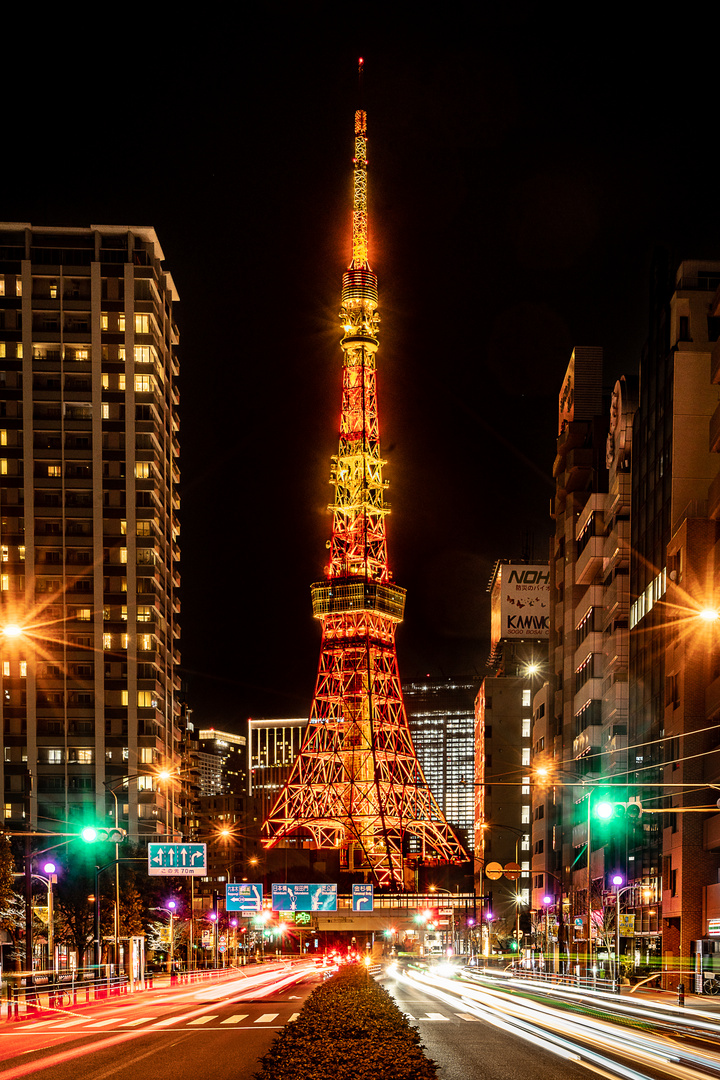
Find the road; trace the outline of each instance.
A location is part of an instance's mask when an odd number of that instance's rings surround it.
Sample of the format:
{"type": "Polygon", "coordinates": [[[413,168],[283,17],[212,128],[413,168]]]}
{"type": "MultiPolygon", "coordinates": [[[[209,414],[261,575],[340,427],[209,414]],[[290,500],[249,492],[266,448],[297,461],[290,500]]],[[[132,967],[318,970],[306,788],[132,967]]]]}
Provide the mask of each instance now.
{"type": "Polygon", "coordinates": [[[14,1080],[28,1076],[58,1080],[134,1080],[148,1074],[155,1080],[251,1080],[259,1067],[258,1063],[280,1029],[300,1012],[303,1002],[322,977],[312,965],[306,965],[303,980],[288,986],[286,969],[267,987],[248,986],[244,978],[196,987],[183,986],[124,996],[116,1001],[44,1014],[41,1019],[5,1025],[0,1029],[0,1080],[14,1080]]]}
{"type": "Polygon", "coordinates": [[[720,1027],[717,1014],[648,1001],[617,999],[608,994],[586,995],[522,982],[467,979],[390,968],[382,982],[418,1030],[427,1055],[439,1065],[440,1080],[588,1080],[589,1074],[626,1080],[706,1080],[710,1077],[720,1078],[720,1027]]]}

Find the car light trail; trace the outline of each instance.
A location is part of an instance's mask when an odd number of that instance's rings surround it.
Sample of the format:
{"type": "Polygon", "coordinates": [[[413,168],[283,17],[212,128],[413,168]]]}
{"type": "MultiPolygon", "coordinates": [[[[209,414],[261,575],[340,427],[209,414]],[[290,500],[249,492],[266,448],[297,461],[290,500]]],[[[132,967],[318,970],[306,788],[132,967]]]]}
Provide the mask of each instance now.
{"type": "MultiPolygon", "coordinates": [[[[714,1074],[720,1077],[720,1057],[716,1054],[684,1048],[677,1044],[668,1047],[666,1037],[626,1029],[607,1020],[557,1009],[548,1004],[512,994],[507,982],[501,988],[477,986],[477,978],[471,981],[447,979],[430,973],[402,973],[396,970],[393,974],[397,981],[419,988],[456,1009],[460,1007],[492,1025],[569,1059],[578,1061],[587,1067],[631,1080],[647,1080],[648,1075],[632,1066],[650,1067],[676,1078],[694,1080],[714,1074]],[[595,1043],[626,1060],[628,1065],[594,1049],[595,1043]],[[557,1034],[560,1025],[564,1034],[557,1034]]],[[[703,1023],[702,1028],[710,1028],[717,1036],[719,1027],[703,1023]]],[[[597,1009],[600,1003],[595,1000],[592,1005],[597,1009]]]]}

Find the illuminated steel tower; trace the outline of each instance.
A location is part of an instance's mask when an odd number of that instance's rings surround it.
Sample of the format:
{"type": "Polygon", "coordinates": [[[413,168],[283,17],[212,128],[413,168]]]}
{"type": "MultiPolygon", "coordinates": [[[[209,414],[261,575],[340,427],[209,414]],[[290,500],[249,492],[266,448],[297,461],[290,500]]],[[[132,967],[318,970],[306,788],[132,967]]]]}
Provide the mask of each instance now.
{"type": "Polygon", "coordinates": [[[355,113],[355,139],[352,261],[343,276],[341,319],[344,328],[342,408],[338,457],[332,457],[330,481],[334,488],[332,536],[325,581],[311,586],[314,616],[322,622],[322,644],[314,698],[304,742],[285,787],[263,825],[267,849],[293,835],[317,849],[340,848],[342,868],[361,872],[383,888],[406,888],[405,861],[410,834],[418,837],[421,858],[428,862],[462,862],[468,858],[448,824],[427,783],[417,759],[405,713],[395,647],[395,631],[404,614],[405,591],[392,583],[387,560],[384,493],[378,422],[375,357],[378,346],[377,279],[368,264],[367,163],[366,113],[355,113]]]}

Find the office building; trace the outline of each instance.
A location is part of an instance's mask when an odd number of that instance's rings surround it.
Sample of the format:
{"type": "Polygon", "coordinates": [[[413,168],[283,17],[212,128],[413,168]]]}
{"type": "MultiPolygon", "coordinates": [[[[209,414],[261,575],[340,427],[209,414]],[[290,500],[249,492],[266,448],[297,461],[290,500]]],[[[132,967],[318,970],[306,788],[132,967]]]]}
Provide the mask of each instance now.
{"type": "Polygon", "coordinates": [[[195,755],[200,772],[199,781],[200,797],[228,794],[240,795],[247,791],[247,737],[212,729],[200,729],[197,733],[197,748],[195,755]]]}
{"type": "Polygon", "coordinates": [[[290,775],[292,765],[300,750],[308,723],[308,718],[275,719],[271,718],[250,718],[248,722],[247,757],[248,792],[259,801],[261,821],[265,819],[278,795],[290,775]]]}
{"type": "Polygon", "coordinates": [[[3,638],[0,736],[4,768],[0,774],[4,820],[8,828],[68,829],[114,817],[113,791],[119,795],[119,817],[135,842],[174,834],[180,824],[181,783],[161,784],[154,774],[158,767],[177,767],[183,734],[176,672],[179,661],[178,372],[174,303],[179,299],[154,229],[146,227],[45,228],[22,223],[0,224],[0,609],[2,626],[21,627],[20,636],[3,638]]]}
{"type": "MultiPolygon", "coordinates": [[[[477,678],[427,678],[403,682],[403,694],[406,712],[417,756],[425,777],[447,820],[468,850],[472,851],[474,836],[473,820],[474,794],[474,700],[477,690],[477,678]]],[[[419,851],[419,838],[410,837],[410,851],[419,851]]]]}

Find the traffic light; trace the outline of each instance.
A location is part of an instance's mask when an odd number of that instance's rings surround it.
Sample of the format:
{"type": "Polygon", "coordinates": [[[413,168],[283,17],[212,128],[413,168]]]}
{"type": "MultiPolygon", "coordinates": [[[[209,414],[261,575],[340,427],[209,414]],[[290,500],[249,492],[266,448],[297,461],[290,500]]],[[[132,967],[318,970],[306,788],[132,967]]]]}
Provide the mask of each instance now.
{"type": "Polygon", "coordinates": [[[612,800],[607,797],[597,802],[594,808],[595,815],[602,821],[609,821],[633,823],[638,821],[642,813],[642,806],[639,799],[633,799],[625,802],[612,800]]]}
{"type": "Polygon", "coordinates": [[[127,837],[127,831],[121,828],[107,827],[85,826],[79,835],[86,843],[90,844],[102,842],[119,843],[123,842],[127,837]]]}

